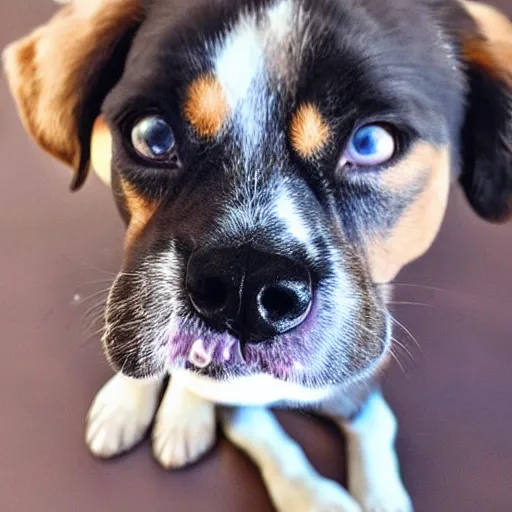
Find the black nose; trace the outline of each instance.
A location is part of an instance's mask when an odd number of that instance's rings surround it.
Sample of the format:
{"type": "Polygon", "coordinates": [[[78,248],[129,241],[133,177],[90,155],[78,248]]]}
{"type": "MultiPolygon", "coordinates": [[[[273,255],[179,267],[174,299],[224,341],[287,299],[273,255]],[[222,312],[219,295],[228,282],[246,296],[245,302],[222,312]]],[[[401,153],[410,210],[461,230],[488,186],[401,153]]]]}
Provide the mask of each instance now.
{"type": "Polygon", "coordinates": [[[215,329],[231,331],[243,341],[252,342],[261,341],[289,331],[302,323],[308,315],[312,300],[312,285],[310,273],[305,267],[285,257],[244,248],[240,249],[222,249],[195,252],[189,260],[186,279],[187,292],[196,311],[215,329]]]}

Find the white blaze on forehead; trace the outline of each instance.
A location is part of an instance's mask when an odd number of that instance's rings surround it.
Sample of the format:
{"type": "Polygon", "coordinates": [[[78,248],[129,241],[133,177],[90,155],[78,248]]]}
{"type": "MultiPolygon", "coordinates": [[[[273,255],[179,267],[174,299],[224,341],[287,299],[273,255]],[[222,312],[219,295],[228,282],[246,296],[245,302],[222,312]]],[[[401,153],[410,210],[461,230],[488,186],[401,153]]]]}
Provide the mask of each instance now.
{"type": "Polygon", "coordinates": [[[267,72],[277,72],[285,74],[287,65],[293,65],[286,62],[290,55],[289,47],[293,45],[293,33],[300,37],[302,20],[301,8],[296,5],[295,0],[280,0],[260,11],[242,13],[218,45],[216,54],[214,58],[216,74],[225,91],[231,106],[236,106],[239,101],[246,98],[255,81],[264,79],[267,72]],[[277,64],[284,64],[284,68],[278,69],[277,64]]]}
{"type": "Polygon", "coordinates": [[[306,18],[306,13],[303,7],[294,0],[281,0],[272,6],[268,11],[269,22],[267,31],[268,35],[266,53],[268,66],[271,73],[284,83],[286,87],[293,87],[298,79],[303,50],[307,41],[306,18]]]}
{"type": "Polygon", "coordinates": [[[293,39],[299,39],[301,34],[302,14],[301,8],[296,5],[296,0],[279,0],[256,12],[244,11],[215,46],[214,63],[214,72],[223,90],[233,116],[234,125],[244,141],[247,150],[255,150],[262,140],[265,133],[265,122],[272,113],[274,98],[273,90],[280,86],[279,82],[287,83],[294,74],[298,54],[292,49],[301,45],[293,39]]]}
{"type": "Polygon", "coordinates": [[[277,217],[286,227],[290,235],[291,235],[298,241],[307,244],[310,240],[310,234],[309,229],[296,205],[292,196],[286,189],[282,189],[278,194],[275,205],[275,213],[277,217]]]}
{"type": "Polygon", "coordinates": [[[290,21],[294,14],[296,7],[292,0],[281,0],[270,6],[267,11],[269,21],[270,29],[275,32],[277,36],[281,36],[282,39],[291,32],[290,21]]]}
{"type": "Polygon", "coordinates": [[[256,21],[254,16],[247,17],[243,16],[224,40],[215,59],[215,72],[232,110],[236,108],[240,100],[246,98],[256,78],[264,72],[264,53],[257,28],[256,21]]]}

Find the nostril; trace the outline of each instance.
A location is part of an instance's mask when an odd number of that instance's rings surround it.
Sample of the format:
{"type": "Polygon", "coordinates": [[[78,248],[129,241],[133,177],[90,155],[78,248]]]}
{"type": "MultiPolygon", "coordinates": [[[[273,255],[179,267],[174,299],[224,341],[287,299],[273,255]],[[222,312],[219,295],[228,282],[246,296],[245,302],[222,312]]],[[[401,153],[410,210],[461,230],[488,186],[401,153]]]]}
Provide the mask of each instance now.
{"type": "Polygon", "coordinates": [[[240,311],[241,289],[245,269],[243,264],[245,263],[238,250],[224,248],[196,252],[191,255],[188,262],[185,280],[186,291],[191,305],[200,318],[206,321],[208,326],[223,331],[230,328],[240,311]]]}
{"type": "Polygon", "coordinates": [[[209,276],[204,278],[203,283],[199,286],[203,289],[202,298],[203,302],[212,308],[217,309],[221,308],[226,304],[228,292],[225,283],[218,277],[213,277],[209,276]]]}
{"type": "Polygon", "coordinates": [[[242,247],[197,251],[190,256],[185,277],[185,286],[190,305],[209,327],[223,332],[228,331],[236,335],[242,343],[259,343],[285,333],[299,326],[309,314],[313,300],[313,280],[308,268],[294,261],[279,255],[260,252],[250,248],[242,247]]]}
{"type": "Polygon", "coordinates": [[[195,307],[199,309],[204,313],[212,313],[223,308],[226,304],[228,299],[228,290],[226,284],[220,277],[214,276],[203,276],[190,286],[189,287],[189,295],[195,307]]]}
{"type": "Polygon", "coordinates": [[[299,299],[291,288],[285,287],[281,285],[267,287],[260,293],[260,306],[269,321],[278,321],[288,316],[293,316],[298,313],[300,308],[299,299]]]}
{"type": "Polygon", "coordinates": [[[257,300],[258,304],[259,315],[266,324],[278,333],[283,333],[291,329],[301,323],[305,318],[309,311],[312,300],[312,293],[310,283],[305,281],[293,282],[295,281],[279,281],[281,282],[264,287],[260,292],[257,300]]]}

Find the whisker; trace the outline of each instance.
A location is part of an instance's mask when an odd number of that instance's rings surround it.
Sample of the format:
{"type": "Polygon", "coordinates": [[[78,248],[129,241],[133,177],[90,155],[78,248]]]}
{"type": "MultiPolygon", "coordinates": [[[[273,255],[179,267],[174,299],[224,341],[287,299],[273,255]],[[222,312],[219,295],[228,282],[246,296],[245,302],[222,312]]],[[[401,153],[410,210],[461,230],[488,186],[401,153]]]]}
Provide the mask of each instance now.
{"type": "Polygon", "coordinates": [[[397,354],[394,352],[393,347],[390,347],[389,352],[394,361],[397,363],[401,371],[405,374],[407,373],[404,367],[397,354]]]}
{"type": "Polygon", "coordinates": [[[402,343],[396,338],[395,337],[391,337],[391,341],[404,351],[410,358],[414,363],[415,361],[414,357],[411,351],[402,343]]]}
{"type": "Polygon", "coordinates": [[[393,283],[391,286],[395,288],[423,290],[433,292],[441,292],[445,296],[451,295],[457,297],[462,297],[475,300],[480,300],[483,298],[481,296],[467,291],[455,289],[444,288],[435,286],[419,284],[409,283],[393,283]]]}
{"type": "Polygon", "coordinates": [[[421,347],[419,343],[408,328],[395,318],[391,315],[390,316],[392,321],[401,328],[405,332],[418,348],[420,351],[423,356],[424,354],[423,350],[421,347]]]}
{"type": "Polygon", "coordinates": [[[97,317],[99,318],[103,317],[106,305],[106,299],[102,299],[89,307],[84,313],[81,320],[89,320],[93,319],[97,317]]]}
{"type": "Polygon", "coordinates": [[[110,288],[106,288],[97,291],[84,297],[82,297],[79,293],[75,298],[77,299],[73,302],[77,305],[82,305],[91,300],[99,296],[100,295],[104,294],[106,295],[110,290],[110,288]]]}
{"type": "Polygon", "coordinates": [[[413,288],[428,290],[433,291],[437,291],[449,293],[460,293],[456,290],[451,290],[451,289],[434,286],[421,284],[409,283],[402,283],[396,282],[391,284],[392,287],[396,287],[413,288]]]}
{"type": "Polygon", "coordinates": [[[76,263],[77,263],[89,269],[90,270],[96,271],[103,274],[108,275],[115,277],[116,273],[109,270],[102,269],[87,261],[80,259],[76,257],[70,257],[69,259],[76,263]]]}
{"type": "Polygon", "coordinates": [[[420,306],[432,308],[434,308],[439,307],[433,304],[424,303],[420,302],[404,301],[391,301],[386,304],[394,306],[396,305],[415,306],[420,306]]]}
{"type": "Polygon", "coordinates": [[[86,287],[101,284],[107,284],[111,285],[113,283],[113,279],[111,278],[107,278],[109,279],[103,279],[91,281],[87,281],[83,283],[80,286],[82,287],[86,287]]]}

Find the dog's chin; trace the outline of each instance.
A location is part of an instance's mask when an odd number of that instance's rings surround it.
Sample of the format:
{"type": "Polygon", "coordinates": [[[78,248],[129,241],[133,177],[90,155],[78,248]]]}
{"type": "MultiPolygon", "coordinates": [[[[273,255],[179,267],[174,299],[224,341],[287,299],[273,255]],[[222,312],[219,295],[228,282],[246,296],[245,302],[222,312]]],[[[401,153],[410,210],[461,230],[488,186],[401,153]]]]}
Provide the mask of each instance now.
{"type": "Polygon", "coordinates": [[[228,333],[216,332],[194,320],[173,321],[166,337],[150,355],[124,367],[117,365],[109,358],[115,369],[130,377],[140,379],[161,378],[169,374],[174,378],[178,378],[194,393],[215,403],[227,405],[265,405],[279,403],[312,404],[326,400],[334,391],[338,392],[374,376],[388,359],[390,340],[389,328],[385,329],[380,338],[372,342],[373,350],[363,350],[363,341],[352,352],[357,354],[357,360],[351,359],[348,350],[344,352],[343,342],[339,341],[335,348],[326,343],[319,343],[322,337],[316,335],[316,329],[311,330],[307,322],[299,329],[262,343],[242,345],[236,337],[228,333]]]}
{"type": "Polygon", "coordinates": [[[367,367],[353,373],[341,382],[337,382],[324,375],[320,376],[310,372],[310,367],[298,368],[287,378],[280,378],[271,374],[256,371],[250,374],[230,374],[229,369],[222,369],[214,373],[192,367],[184,368],[177,368],[171,365],[168,370],[172,377],[179,379],[181,383],[198,396],[217,404],[229,406],[240,405],[251,406],[281,404],[302,406],[320,403],[328,399],[334,394],[346,390],[375,376],[387,360],[388,351],[384,350],[381,356],[377,358],[367,367]],[[225,376],[219,379],[219,373],[225,376]]]}

